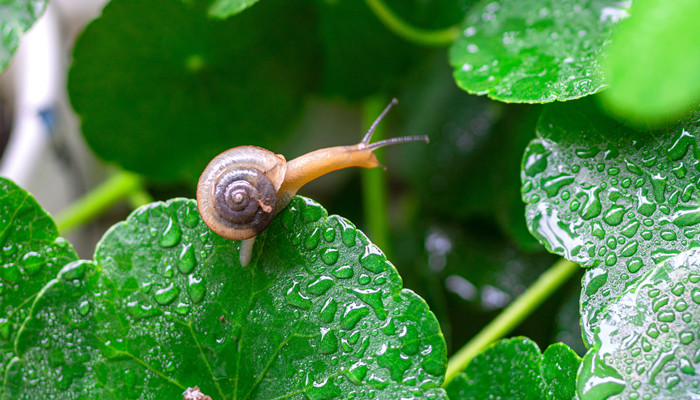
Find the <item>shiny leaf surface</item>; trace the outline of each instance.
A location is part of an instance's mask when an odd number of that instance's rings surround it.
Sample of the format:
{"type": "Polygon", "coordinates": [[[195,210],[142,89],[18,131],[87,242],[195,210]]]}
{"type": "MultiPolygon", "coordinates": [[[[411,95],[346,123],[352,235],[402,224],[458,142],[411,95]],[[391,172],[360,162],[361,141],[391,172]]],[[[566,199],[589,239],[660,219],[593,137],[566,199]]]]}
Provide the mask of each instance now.
{"type": "Polygon", "coordinates": [[[314,84],[316,52],[313,8],[305,1],[265,1],[233,18],[217,21],[207,16],[208,2],[202,0],[187,2],[168,0],[137,1],[129,0],[113,0],[105,7],[101,16],[87,27],[76,43],[68,85],[71,102],[82,121],[82,132],[90,147],[102,158],[155,180],[195,183],[205,166],[224,146],[253,145],[270,148],[283,141],[302,109],[304,96],[314,84]]]}
{"type": "Polygon", "coordinates": [[[612,400],[636,398],[673,399],[693,399],[699,395],[700,378],[697,374],[697,365],[700,355],[700,340],[698,336],[700,325],[700,250],[694,249],[674,257],[655,267],[635,285],[627,289],[616,302],[612,304],[604,311],[595,334],[594,346],[585,357],[577,386],[581,400],[602,399],[612,400]]]}
{"type": "Polygon", "coordinates": [[[252,6],[260,0],[214,0],[208,11],[210,16],[223,19],[233,16],[243,11],[247,8],[252,6]]]}
{"type": "Polygon", "coordinates": [[[202,222],[193,200],[177,199],[143,207],[108,232],[96,249],[96,268],[85,262],[70,265],[39,297],[32,308],[32,318],[20,340],[22,361],[15,364],[9,385],[11,398],[32,399],[51,394],[68,397],[80,389],[90,398],[106,398],[117,392],[133,398],[178,398],[186,388],[196,386],[215,399],[269,399],[283,397],[297,399],[330,399],[350,396],[384,398],[447,398],[440,387],[445,371],[446,356],[445,343],[436,320],[422,299],[402,287],[400,276],[378,248],[347,220],[328,214],[314,201],[297,197],[256,240],[252,264],[244,268],[238,262],[238,244],[213,234],[202,222]]]}
{"type": "Polygon", "coordinates": [[[570,400],[574,398],[576,375],[580,360],[573,350],[560,343],[549,346],[542,355],[536,343],[524,336],[502,340],[490,346],[472,360],[463,373],[458,376],[448,385],[446,389],[451,400],[486,399],[491,398],[530,400],[570,400]]]}
{"type": "Polygon", "coordinates": [[[605,86],[600,63],[611,36],[618,22],[627,15],[624,2],[613,0],[596,0],[592,1],[572,0],[551,1],[547,0],[528,1],[514,0],[482,1],[471,10],[462,27],[462,32],[450,49],[450,58],[457,84],[470,93],[485,94],[494,99],[506,102],[541,103],[574,99],[595,93],[605,86]]]}
{"type": "Polygon", "coordinates": [[[48,0],[15,0],[0,2],[0,71],[3,71],[9,65],[18,46],[21,37],[34,23],[42,14],[47,4],[48,0]]]}
{"type": "MultiPolygon", "coordinates": [[[[4,376],[7,364],[14,356],[14,340],[21,325],[26,318],[34,297],[48,281],[54,278],[57,272],[68,262],[75,260],[77,256],[68,242],[60,238],[54,222],[30,194],[7,179],[0,177],[0,377],[4,376]]],[[[0,397],[3,391],[0,384],[0,397]]]]}
{"type": "Polygon", "coordinates": [[[700,53],[697,49],[700,38],[700,26],[696,23],[700,18],[700,2],[689,0],[666,1],[660,0],[635,0],[630,12],[631,16],[621,27],[609,49],[609,57],[606,63],[606,76],[610,79],[611,89],[602,93],[610,109],[641,124],[649,122],[663,122],[677,118],[696,106],[700,101],[700,77],[697,73],[700,68],[700,53]]]}
{"type": "Polygon", "coordinates": [[[524,156],[522,169],[523,195],[530,230],[549,250],[588,268],[583,280],[582,305],[582,322],[585,338],[590,345],[599,313],[641,277],[645,276],[654,266],[692,246],[700,230],[700,215],[697,183],[700,179],[700,161],[698,147],[699,124],[698,114],[662,130],[650,132],[636,131],[624,126],[600,113],[592,102],[585,101],[547,106],[538,124],[538,138],[531,143],[524,156]]]}

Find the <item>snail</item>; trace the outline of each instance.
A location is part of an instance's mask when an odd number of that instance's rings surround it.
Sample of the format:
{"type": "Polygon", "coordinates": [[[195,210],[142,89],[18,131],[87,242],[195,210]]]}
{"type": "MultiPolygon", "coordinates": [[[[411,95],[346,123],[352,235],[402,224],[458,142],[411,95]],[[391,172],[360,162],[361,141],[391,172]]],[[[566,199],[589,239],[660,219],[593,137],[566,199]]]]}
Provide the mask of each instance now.
{"type": "Polygon", "coordinates": [[[303,155],[287,162],[284,156],[256,146],[240,146],[224,151],[209,162],[198,182],[196,195],[198,208],[204,222],[215,233],[225,238],[233,240],[242,240],[240,248],[240,261],[242,266],[246,266],[250,261],[255,237],[267,227],[277,213],[285,208],[292,198],[303,185],[323,175],[336,170],[354,166],[372,168],[380,165],[373,151],[378,148],[393,144],[414,141],[428,141],[428,136],[410,136],[393,138],[369,144],[371,137],[378,124],[397,101],[393,99],[371,126],[364,138],[357,144],[349,146],[339,146],[320,149],[303,155]]]}

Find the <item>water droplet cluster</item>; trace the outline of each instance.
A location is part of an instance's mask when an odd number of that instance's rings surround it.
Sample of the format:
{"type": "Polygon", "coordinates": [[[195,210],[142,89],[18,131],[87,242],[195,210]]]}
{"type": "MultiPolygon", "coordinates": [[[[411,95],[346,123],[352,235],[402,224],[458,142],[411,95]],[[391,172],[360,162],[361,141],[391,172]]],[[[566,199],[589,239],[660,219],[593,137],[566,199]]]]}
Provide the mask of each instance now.
{"type": "Polygon", "coordinates": [[[601,316],[595,336],[595,348],[586,355],[580,381],[579,394],[582,400],[597,399],[631,399],[690,398],[685,395],[700,391],[700,378],[697,373],[700,359],[700,249],[693,249],[674,257],[655,267],[638,284],[627,289],[616,303],[612,304],[601,316]]]}
{"type": "Polygon", "coordinates": [[[530,144],[524,156],[522,174],[522,189],[529,229],[549,250],[589,268],[583,280],[582,310],[584,331],[589,342],[596,323],[596,314],[654,266],[685,249],[695,246],[700,229],[700,203],[698,199],[700,184],[700,153],[692,120],[661,132],[648,133],[633,131],[593,112],[558,105],[546,109],[538,127],[539,138],[530,144]]]}
{"type": "Polygon", "coordinates": [[[300,392],[311,398],[445,398],[440,386],[445,367],[446,349],[437,321],[421,298],[402,287],[399,275],[380,250],[346,219],[328,216],[325,210],[312,200],[297,197],[256,240],[251,266],[239,266],[238,243],[214,235],[201,221],[193,200],[178,199],[142,207],[110,230],[97,247],[95,262],[72,263],[50,290],[43,293],[32,324],[27,327],[22,356],[30,363],[18,364],[10,385],[19,399],[36,398],[78,388],[96,399],[116,389],[126,398],[178,398],[183,390],[172,381],[223,397],[269,399],[300,392]],[[37,347],[34,338],[47,345],[37,347]]]}
{"type": "Polygon", "coordinates": [[[470,11],[461,33],[451,48],[450,60],[455,70],[455,77],[459,85],[471,93],[486,94],[492,98],[508,102],[526,102],[530,103],[572,99],[595,93],[603,87],[604,79],[600,71],[599,59],[607,45],[619,19],[626,14],[619,2],[610,0],[600,1],[593,4],[574,0],[552,2],[543,7],[542,3],[514,0],[486,1],[470,11]],[[618,18],[608,18],[612,13],[618,18]]]}

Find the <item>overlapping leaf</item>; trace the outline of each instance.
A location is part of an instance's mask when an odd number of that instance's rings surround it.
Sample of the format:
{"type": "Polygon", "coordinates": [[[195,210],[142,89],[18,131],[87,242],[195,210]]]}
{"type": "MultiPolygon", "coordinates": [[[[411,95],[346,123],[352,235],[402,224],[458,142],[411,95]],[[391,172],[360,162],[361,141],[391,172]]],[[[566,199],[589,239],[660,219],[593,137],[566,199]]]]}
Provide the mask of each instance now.
{"type": "Polygon", "coordinates": [[[214,0],[210,7],[208,11],[210,16],[223,19],[233,16],[243,11],[247,8],[252,6],[260,0],[214,0]]]}
{"type": "MultiPolygon", "coordinates": [[[[0,377],[4,376],[7,365],[15,355],[14,343],[19,329],[27,315],[33,299],[45,284],[55,277],[56,273],[67,263],[78,258],[68,242],[60,238],[54,222],[41,208],[32,196],[7,179],[0,177],[0,377]]],[[[0,396],[3,388],[0,384],[0,396]]]]}
{"type": "Polygon", "coordinates": [[[585,357],[578,384],[578,394],[582,400],[607,399],[611,400],[637,398],[672,399],[694,399],[700,395],[700,378],[697,374],[697,365],[700,360],[700,270],[700,250],[693,249],[674,257],[655,267],[635,285],[627,289],[617,301],[609,306],[603,313],[595,333],[594,346],[585,357]]]}
{"type": "Polygon", "coordinates": [[[471,10],[462,27],[463,31],[450,49],[450,59],[457,84],[470,93],[485,94],[494,99],[507,102],[541,103],[578,98],[595,93],[605,86],[600,61],[619,20],[627,16],[626,3],[615,0],[598,0],[592,1],[572,0],[552,1],[544,0],[530,1],[510,0],[482,1],[471,10]]]}
{"type": "Polygon", "coordinates": [[[492,345],[473,359],[463,373],[450,382],[446,389],[451,400],[476,400],[490,398],[529,400],[570,400],[574,398],[575,391],[576,373],[581,360],[570,348],[560,343],[549,346],[542,355],[536,343],[524,336],[502,340],[492,345]]]}
{"type": "Polygon", "coordinates": [[[283,140],[302,110],[304,95],[311,91],[316,74],[314,67],[317,56],[313,7],[306,1],[264,1],[235,17],[220,21],[209,18],[206,11],[210,1],[200,0],[188,2],[168,0],[139,1],[113,0],[105,8],[101,16],[88,26],[77,41],[68,84],[71,103],[82,119],[82,134],[99,157],[156,180],[195,182],[206,165],[224,146],[253,145],[272,148],[283,140]]]}
{"type": "Polygon", "coordinates": [[[20,353],[5,384],[12,399],[28,399],[52,395],[68,399],[80,392],[94,398],[110,398],[115,392],[138,398],[178,398],[187,387],[197,386],[214,398],[309,398],[328,399],[348,396],[394,398],[446,398],[440,386],[445,368],[445,344],[434,316],[418,296],[401,288],[401,279],[381,251],[348,221],[336,216],[328,217],[325,210],[310,200],[297,197],[257,240],[252,265],[242,268],[238,262],[238,244],[213,234],[201,221],[193,200],[178,199],[141,208],[107,233],[97,248],[95,261],[70,264],[37,298],[18,345],[20,353]]]}
{"type": "Polygon", "coordinates": [[[46,7],[48,0],[14,0],[12,1],[5,1],[0,4],[0,72],[4,70],[9,64],[19,44],[20,39],[23,33],[28,30],[41,15],[46,7]]]}
{"type": "Polygon", "coordinates": [[[639,123],[663,122],[677,118],[700,103],[700,76],[696,73],[700,68],[700,53],[696,50],[700,39],[700,28],[697,22],[700,17],[700,3],[693,0],[674,1],[652,0],[635,0],[631,9],[631,16],[622,26],[609,49],[610,56],[606,63],[606,74],[612,87],[603,93],[606,104],[612,110],[639,123]]]}
{"type": "Polygon", "coordinates": [[[539,122],[537,139],[532,142],[525,153],[522,172],[523,190],[529,227],[534,235],[551,251],[589,268],[583,280],[582,307],[582,323],[585,337],[590,345],[600,311],[658,264],[693,245],[700,230],[700,204],[697,185],[700,179],[700,152],[698,146],[700,127],[697,114],[663,130],[651,132],[634,131],[602,115],[590,101],[547,106],[539,122]]]}

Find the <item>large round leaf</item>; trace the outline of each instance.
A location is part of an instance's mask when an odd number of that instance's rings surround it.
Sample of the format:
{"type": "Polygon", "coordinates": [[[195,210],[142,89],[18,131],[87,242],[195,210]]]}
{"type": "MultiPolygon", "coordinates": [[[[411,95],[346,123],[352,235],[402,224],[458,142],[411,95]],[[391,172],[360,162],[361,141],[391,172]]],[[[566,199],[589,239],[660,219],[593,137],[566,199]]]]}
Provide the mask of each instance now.
{"type": "Polygon", "coordinates": [[[697,373],[697,364],[700,360],[700,339],[698,335],[700,328],[700,250],[694,249],[672,258],[653,269],[635,285],[627,289],[618,300],[604,311],[595,334],[594,346],[584,358],[577,386],[579,397],[583,400],[598,399],[696,399],[700,393],[700,378],[697,373]]]}
{"type": "Polygon", "coordinates": [[[57,280],[48,285],[33,305],[31,317],[19,341],[20,359],[13,366],[7,386],[13,399],[34,399],[42,397],[73,398],[79,391],[91,398],[109,398],[114,392],[141,399],[178,398],[186,388],[196,386],[215,399],[289,399],[374,398],[447,398],[440,386],[445,372],[446,348],[436,320],[420,297],[401,287],[401,278],[379,249],[346,219],[328,215],[317,203],[297,197],[256,240],[252,264],[242,268],[238,261],[238,243],[214,235],[202,222],[193,200],[178,199],[143,207],[108,232],[96,250],[96,265],[84,261],[67,266],[57,280]]]}
{"type": "MultiPolygon", "coordinates": [[[[56,273],[67,263],[78,258],[68,242],[59,237],[55,223],[30,194],[7,179],[0,177],[0,377],[4,376],[7,364],[14,356],[14,344],[19,328],[27,316],[32,300],[45,284],[55,277],[56,273]]],[[[2,395],[2,385],[0,385],[0,395],[2,395]]]]}
{"type": "Polygon", "coordinates": [[[304,1],[265,1],[233,18],[222,21],[207,18],[208,1],[147,0],[113,0],[106,6],[101,17],[90,24],[77,41],[69,79],[69,92],[72,104],[82,120],[82,131],[88,143],[100,157],[157,180],[181,180],[194,183],[211,158],[224,149],[245,144],[271,148],[282,140],[302,109],[304,94],[309,90],[314,77],[315,47],[313,9],[304,1]]]}
{"type": "Polygon", "coordinates": [[[697,114],[662,130],[647,132],[633,130],[601,114],[592,102],[579,102],[546,106],[537,129],[538,138],[531,143],[525,153],[522,170],[523,194],[530,231],[550,250],[588,268],[584,278],[581,306],[584,335],[590,345],[599,312],[659,263],[693,246],[700,231],[700,202],[698,195],[699,165],[698,140],[700,125],[697,114]]]}
{"type": "Polygon", "coordinates": [[[454,68],[455,79],[458,85],[470,93],[485,94],[494,99],[507,102],[541,103],[579,98],[596,92],[605,86],[600,62],[618,21],[627,15],[624,2],[613,0],[536,0],[532,1],[512,0],[483,1],[471,10],[462,27],[462,32],[450,49],[450,60],[454,68]]]}

